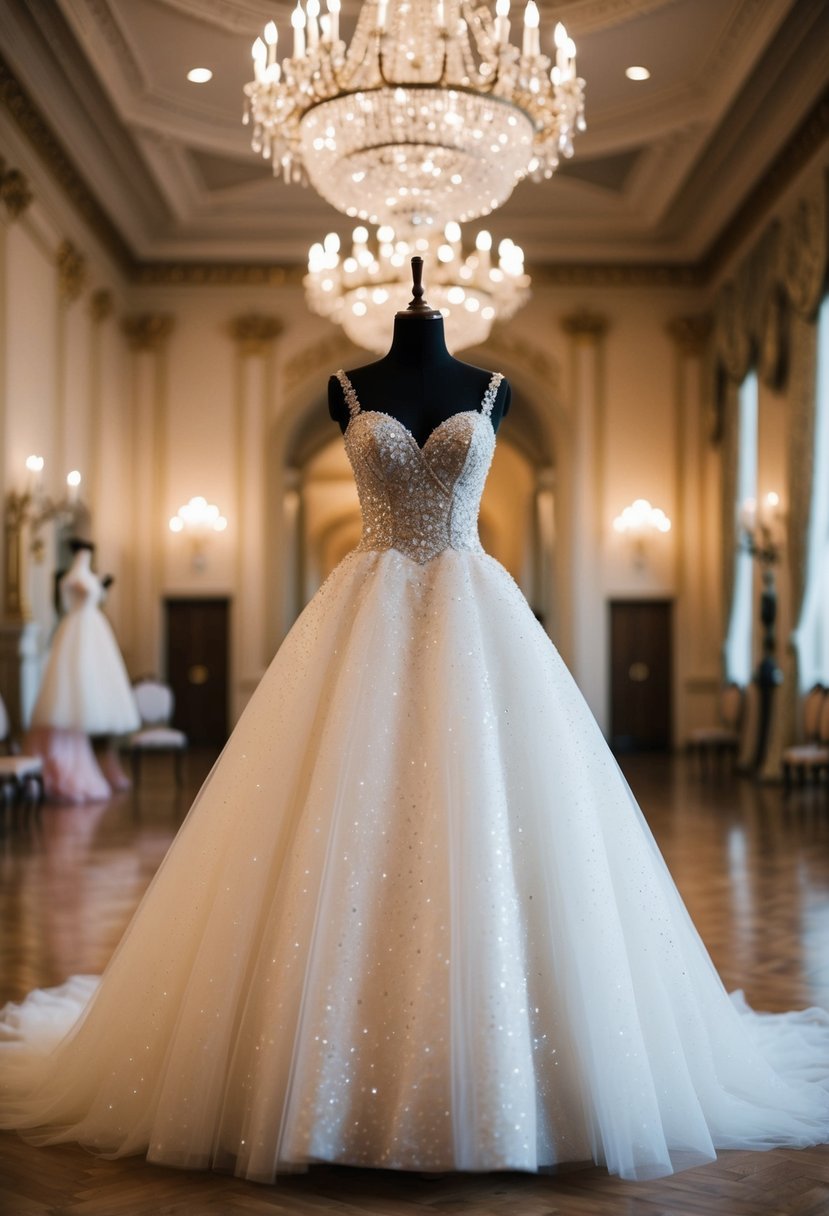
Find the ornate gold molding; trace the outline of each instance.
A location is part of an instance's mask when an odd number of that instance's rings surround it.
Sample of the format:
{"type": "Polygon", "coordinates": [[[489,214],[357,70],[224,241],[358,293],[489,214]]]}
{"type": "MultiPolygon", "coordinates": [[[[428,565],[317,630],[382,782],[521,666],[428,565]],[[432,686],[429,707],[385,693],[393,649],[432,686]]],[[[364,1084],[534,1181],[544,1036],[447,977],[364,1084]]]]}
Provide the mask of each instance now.
{"type": "Polygon", "coordinates": [[[668,323],[667,330],[683,355],[694,357],[700,357],[704,352],[713,329],[713,317],[708,313],[704,313],[675,317],[668,323]]]}
{"type": "Polygon", "coordinates": [[[674,264],[605,263],[583,264],[529,263],[526,268],[531,277],[534,286],[581,287],[699,287],[704,281],[700,266],[680,263],[674,264]]]}
{"type": "Polygon", "coordinates": [[[123,318],[121,327],[130,348],[134,351],[152,351],[161,350],[174,329],[175,317],[165,314],[140,314],[123,318]]]}
{"type": "Polygon", "coordinates": [[[99,324],[110,317],[114,311],[114,300],[112,292],[107,289],[99,289],[93,293],[90,302],[89,311],[94,323],[99,324]]]}
{"type": "Polygon", "coordinates": [[[260,356],[264,354],[271,343],[277,338],[284,328],[282,321],[278,317],[261,314],[251,313],[234,318],[230,323],[229,330],[232,338],[239,346],[240,351],[243,355],[260,356]]]}
{"type": "Polygon", "coordinates": [[[563,316],[560,322],[562,330],[567,336],[575,338],[579,342],[598,342],[606,333],[609,327],[609,323],[606,317],[587,308],[581,308],[570,314],[563,316]]]}
{"type": "Polygon", "coordinates": [[[192,286],[301,286],[306,271],[301,265],[271,265],[240,263],[146,262],[134,266],[131,278],[137,285],[192,286]]]}
{"type": "Polygon", "coordinates": [[[41,158],[78,213],[109,250],[125,272],[130,275],[134,270],[135,260],[126,242],[82,177],[27,92],[21,85],[11,70],[7,61],[0,54],[0,100],[25,137],[41,158]]]}
{"type": "Polygon", "coordinates": [[[787,188],[825,142],[829,131],[829,88],[827,88],[776,158],[761,176],[756,187],[721,231],[699,264],[704,283],[715,279],[721,267],[771,210],[787,188]]]}
{"type": "Polygon", "coordinates": [[[6,162],[0,157],[0,198],[5,206],[10,218],[14,220],[20,217],[33,200],[34,196],[29,186],[28,179],[19,169],[6,169],[6,162]]]}
{"type": "Polygon", "coordinates": [[[558,365],[547,353],[538,346],[517,337],[508,330],[496,325],[491,332],[486,342],[481,344],[481,349],[486,352],[504,357],[526,371],[534,374],[549,385],[551,389],[556,389],[559,383],[560,374],[558,365]]]}
{"type": "Polygon", "coordinates": [[[71,303],[78,299],[82,292],[86,283],[87,275],[87,266],[86,259],[69,240],[64,240],[58,248],[56,256],[56,262],[58,273],[58,290],[60,299],[67,304],[71,303]]]}
{"type": "Polygon", "coordinates": [[[312,373],[319,374],[320,368],[331,368],[339,366],[344,358],[358,349],[342,334],[338,333],[321,340],[300,351],[287,362],[284,375],[286,391],[290,391],[312,373]]]}

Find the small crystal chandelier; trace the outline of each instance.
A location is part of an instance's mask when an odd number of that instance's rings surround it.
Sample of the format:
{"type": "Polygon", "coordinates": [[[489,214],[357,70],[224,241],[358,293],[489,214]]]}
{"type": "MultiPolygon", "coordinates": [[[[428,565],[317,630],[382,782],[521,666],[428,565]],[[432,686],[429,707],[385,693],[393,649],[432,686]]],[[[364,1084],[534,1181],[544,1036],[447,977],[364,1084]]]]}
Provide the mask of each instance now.
{"type": "Polygon", "coordinates": [[[411,241],[396,238],[391,226],[378,229],[376,245],[370,245],[367,228],[360,226],[354,230],[351,254],[340,258],[340,240],[336,233],[329,233],[322,244],[315,244],[309,252],[308,273],[303,282],[310,309],[338,323],[353,342],[374,352],[385,353],[389,344],[389,316],[406,308],[411,295],[410,259],[413,253],[428,257],[431,270],[428,287],[430,305],[444,314],[449,349],[458,350],[481,344],[486,340],[495,319],[509,319],[529,298],[530,277],[524,273],[523,251],[508,238],[499,243],[497,261],[492,261],[492,237],[487,231],[478,232],[474,250],[464,255],[459,224],[450,221],[441,237],[419,237],[411,241]]]}
{"type": "Polygon", "coordinates": [[[339,37],[340,0],[327,0],[328,13],[320,17],[320,0],[298,0],[292,15],[293,53],[280,64],[277,57],[278,31],[272,20],[253,45],[254,80],[245,85],[245,121],[253,124],[252,145],[286,181],[309,182],[324,199],[349,216],[394,227],[400,233],[423,224],[439,230],[450,220],[466,221],[485,215],[503,204],[521,179],[551,177],[562,156],[572,156],[574,132],[584,129],[583,82],[576,74],[575,45],[560,22],[554,29],[554,61],[541,52],[538,6],[533,0],[526,3],[521,49],[510,42],[510,0],[496,0],[496,14],[467,0],[364,0],[349,47],[339,37]]]}

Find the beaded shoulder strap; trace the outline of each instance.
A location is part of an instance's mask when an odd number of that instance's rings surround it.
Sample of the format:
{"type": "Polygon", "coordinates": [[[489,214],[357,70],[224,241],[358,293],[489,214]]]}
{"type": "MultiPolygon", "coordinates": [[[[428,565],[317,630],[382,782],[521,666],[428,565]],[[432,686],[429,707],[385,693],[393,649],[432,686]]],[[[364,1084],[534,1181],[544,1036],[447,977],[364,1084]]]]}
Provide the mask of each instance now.
{"type": "Polygon", "coordinates": [[[361,409],[356,392],[344,370],[339,368],[335,374],[342,388],[350,416],[352,419],[360,413],[361,409]]]}
{"type": "Polygon", "coordinates": [[[497,372],[492,374],[490,381],[482,399],[481,406],[481,413],[486,417],[490,417],[494,406],[499,388],[501,383],[504,378],[503,374],[497,372]]]}

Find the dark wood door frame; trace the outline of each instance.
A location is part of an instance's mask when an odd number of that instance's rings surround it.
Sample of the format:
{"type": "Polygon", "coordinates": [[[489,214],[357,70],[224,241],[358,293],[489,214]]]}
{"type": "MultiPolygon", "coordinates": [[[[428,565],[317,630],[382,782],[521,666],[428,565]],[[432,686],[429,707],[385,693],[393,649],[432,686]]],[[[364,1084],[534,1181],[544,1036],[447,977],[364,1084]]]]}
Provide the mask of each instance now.
{"type": "Polygon", "coordinates": [[[624,598],[609,601],[610,671],[610,742],[615,751],[653,750],[670,751],[673,740],[673,600],[665,598],[624,598]]]}

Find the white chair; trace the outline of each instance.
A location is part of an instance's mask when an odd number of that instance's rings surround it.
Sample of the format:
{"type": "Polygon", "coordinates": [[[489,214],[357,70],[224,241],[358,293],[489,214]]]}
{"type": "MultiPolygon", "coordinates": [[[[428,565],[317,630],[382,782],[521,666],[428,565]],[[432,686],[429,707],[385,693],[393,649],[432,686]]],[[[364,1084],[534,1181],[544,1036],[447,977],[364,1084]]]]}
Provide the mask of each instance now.
{"type": "Polygon", "coordinates": [[[703,764],[712,757],[718,762],[725,756],[736,757],[740,743],[740,729],[744,713],[745,691],[741,686],[735,683],[729,683],[721,689],[718,705],[719,722],[714,725],[695,729],[690,734],[687,745],[689,749],[696,752],[703,764]]]}
{"type": "Polygon", "coordinates": [[[130,752],[134,787],[139,785],[142,756],[147,753],[169,752],[174,756],[176,781],[179,786],[183,783],[183,759],[188,747],[188,739],[186,734],[170,725],[174,710],[174,695],[169,685],[152,678],[145,678],[133,684],[133,691],[143,726],[130,735],[122,746],[123,750],[130,752]]]}
{"type": "Polygon", "coordinates": [[[818,780],[824,770],[829,774],[829,691],[818,683],[804,696],[803,719],[804,743],[785,748],[782,759],[784,783],[787,790],[791,788],[794,773],[802,783],[808,775],[818,780]]]}
{"type": "Polygon", "coordinates": [[[0,794],[4,806],[18,801],[22,796],[38,803],[43,799],[43,761],[39,756],[21,755],[11,738],[11,729],[9,716],[2,696],[0,696],[0,745],[5,753],[0,756],[0,794]]]}

